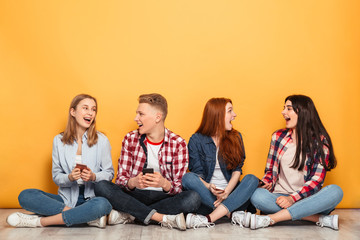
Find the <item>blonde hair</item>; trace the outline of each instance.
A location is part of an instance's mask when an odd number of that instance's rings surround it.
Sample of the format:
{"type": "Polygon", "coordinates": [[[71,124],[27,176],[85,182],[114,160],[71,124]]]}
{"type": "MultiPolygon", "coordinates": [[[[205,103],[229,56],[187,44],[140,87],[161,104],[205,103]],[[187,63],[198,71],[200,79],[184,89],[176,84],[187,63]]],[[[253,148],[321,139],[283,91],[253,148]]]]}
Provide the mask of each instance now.
{"type": "MultiPolygon", "coordinates": [[[[65,131],[63,132],[63,136],[61,140],[64,144],[72,145],[76,139],[76,122],[75,118],[71,115],[71,110],[74,109],[75,111],[80,101],[84,99],[91,99],[95,101],[96,109],[96,114],[98,110],[96,98],[86,94],[80,94],[76,96],[75,96],[72,101],[69,108],[69,112],[67,125],[65,131]]],[[[87,131],[88,138],[87,141],[88,146],[91,147],[97,143],[98,137],[96,127],[96,118],[94,118],[94,119],[87,131]]]]}

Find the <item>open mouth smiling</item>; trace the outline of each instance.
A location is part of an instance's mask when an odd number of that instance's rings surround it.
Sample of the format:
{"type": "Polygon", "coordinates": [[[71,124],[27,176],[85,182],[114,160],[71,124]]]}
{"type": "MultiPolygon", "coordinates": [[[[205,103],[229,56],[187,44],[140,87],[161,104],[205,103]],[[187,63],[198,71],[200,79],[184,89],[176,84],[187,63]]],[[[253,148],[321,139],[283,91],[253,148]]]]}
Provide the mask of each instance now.
{"type": "Polygon", "coordinates": [[[84,118],[85,122],[90,123],[91,123],[91,120],[93,119],[89,118],[84,118]]]}

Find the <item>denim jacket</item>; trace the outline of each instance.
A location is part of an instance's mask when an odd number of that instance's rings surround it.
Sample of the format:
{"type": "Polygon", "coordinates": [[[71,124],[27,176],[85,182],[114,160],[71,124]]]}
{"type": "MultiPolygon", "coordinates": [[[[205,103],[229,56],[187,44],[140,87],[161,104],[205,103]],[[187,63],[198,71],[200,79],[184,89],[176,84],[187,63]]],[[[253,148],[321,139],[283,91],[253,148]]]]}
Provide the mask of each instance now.
{"type": "MultiPolygon", "coordinates": [[[[189,170],[197,175],[207,182],[210,182],[215,168],[216,160],[216,146],[213,140],[210,136],[203,135],[199,133],[194,133],[191,137],[188,144],[189,154],[189,170]]],[[[218,157],[221,170],[226,180],[229,182],[234,171],[240,171],[240,174],[242,174],[242,168],[245,158],[245,153],[242,163],[238,165],[235,169],[230,170],[226,169],[226,164],[220,155],[218,157]]],[[[241,139],[243,138],[239,132],[241,139]]],[[[246,150],[243,148],[244,154],[246,150]]]]}

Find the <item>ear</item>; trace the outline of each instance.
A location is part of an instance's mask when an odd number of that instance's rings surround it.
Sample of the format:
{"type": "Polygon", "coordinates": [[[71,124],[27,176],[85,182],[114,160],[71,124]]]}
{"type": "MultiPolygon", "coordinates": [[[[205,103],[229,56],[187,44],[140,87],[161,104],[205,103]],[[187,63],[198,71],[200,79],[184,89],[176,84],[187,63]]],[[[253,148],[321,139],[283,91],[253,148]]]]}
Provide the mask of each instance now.
{"type": "Polygon", "coordinates": [[[156,118],[155,119],[156,123],[159,123],[162,119],[162,113],[161,112],[157,112],[156,114],[156,118]]]}
{"type": "Polygon", "coordinates": [[[75,117],[75,109],[73,108],[71,108],[70,111],[71,116],[75,117]]]}

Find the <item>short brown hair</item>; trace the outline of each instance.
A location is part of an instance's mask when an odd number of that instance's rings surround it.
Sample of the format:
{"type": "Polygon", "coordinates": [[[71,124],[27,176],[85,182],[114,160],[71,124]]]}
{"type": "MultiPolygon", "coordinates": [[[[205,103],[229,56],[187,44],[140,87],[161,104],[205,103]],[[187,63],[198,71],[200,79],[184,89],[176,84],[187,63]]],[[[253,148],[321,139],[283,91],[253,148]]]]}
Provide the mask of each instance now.
{"type": "Polygon", "coordinates": [[[163,114],[163,119],[164,121],[167,115],[167,111],[168,106],[167,105],[167,100],[161,95],[156,93],[152,93],[150,94],[144,94],[140,95],[138,100],[140,104],[141,103],[147,103],[161,111],[163,114]]]}

